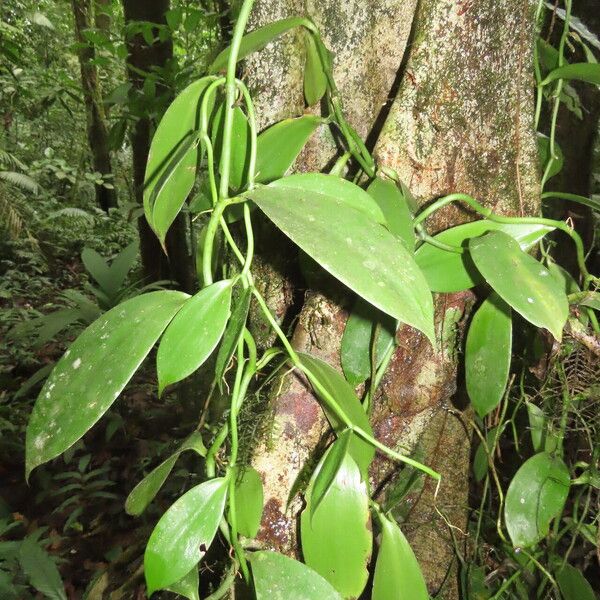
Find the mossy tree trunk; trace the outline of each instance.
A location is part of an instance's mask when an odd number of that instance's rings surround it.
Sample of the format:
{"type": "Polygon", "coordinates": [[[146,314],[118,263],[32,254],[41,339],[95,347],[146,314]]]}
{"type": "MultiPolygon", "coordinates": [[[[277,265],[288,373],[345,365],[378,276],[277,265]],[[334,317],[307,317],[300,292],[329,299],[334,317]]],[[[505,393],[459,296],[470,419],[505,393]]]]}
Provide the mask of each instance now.
{"type": "MultiPolygon", "coordinates": [[[[93,44],[85,39],[84,32],[94,26],[94,4],[92,0],[72,0],[71,4],[73,9],[75,35],[78,46],[77,52],[80,68],[83,94],[86,111],[87,131],[88,142],[92,158],[93,169],[105,176],[112,176],[112,171],[107,128],[101,88],[96,67],[94,63],[95,51],[93,44]]],[[[101,185],[95,185],[96,200],[99,206],[106,211],[117,206],[116,191],[101,185]]],[[[109,178],[108,183],[112,183],[109,178]]]]}
{"type": "MultiPolygon", "coordinates": [[[[370,144],[379,164],[394,168],[422,205],[447,192],[468,192],[499,213],[515,215],[534,214],[539,211],[539,187],[533,113],[532,49],[534,41],[533,4],[532,0],[420,0],[372,0],[304,2],[293,0],[259,0],[254,8],[252,27],[294,14],[305,14],[314,19],[334,57],[335,74],[349,121],[370,144]]],[[[465,324],[476,298],[472,292],[436,295],[436,320],[440,351],[436,352],[419,332],[404,326],[398,331],[399,346],[375,401],[372,423],[377,436],[387,444],[409,453],[419,443],[429,464],[444,476],[436,503],[431,480],[411,499],[412,507],[404,526],[424,570],[431,594],[448,599],[459,598],[456,557],[451,535],[464,547],[468,505],[468,482],[470,449],[469,412],[460,406],[459,361],[465,324]]],[[[266,509],[257,543],[294,555],[300,554],[296,520],[303,503],[297,496],[288,504],[288,495],[297,477],[328,434],[328,426],[310,390],[292,373],[274,386],[262,439],[253,445],[253,464],[261,472],[265,486],[266,509]]],[[[340,344],[350,300],[342,289],[306,291],[300,310],[293,304],[293,270],[263,259],[259,273],[278,318],[296,323],[293,339],[296,348],[313,353],[340,369],[340,344]]],[[[260,125],[303,113],[302,80],[304,44],[301,32],[292,32],[246,62],[245,72],[256,96],[260,125]]],[[[302,154],[298,170],[321,169],[336,157],[338,150],[332,132],[324,128],[302,154]]],[[[386,485],[397,474],[397,465],[378,457],[371,470],[371,488],[385,495],[386,485]]],[[[462,208],[447,208],[427,225],[434,232],[476,217],[462,208]]]]}

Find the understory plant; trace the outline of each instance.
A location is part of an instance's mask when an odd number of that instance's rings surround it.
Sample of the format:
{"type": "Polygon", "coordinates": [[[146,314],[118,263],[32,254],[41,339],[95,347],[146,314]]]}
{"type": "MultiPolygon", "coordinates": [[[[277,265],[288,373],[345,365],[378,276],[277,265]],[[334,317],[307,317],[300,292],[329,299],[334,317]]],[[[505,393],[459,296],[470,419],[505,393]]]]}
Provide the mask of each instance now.
{"type": "MultiPolygon", "coordinates": [[[[369,582],[373,600],[429,598],[423,574],[390,506],[381,506],[371,496],[369,468],[376,451],[439,482],[443,474],[375,439],[369,421],[371,401],[396,348],[395,333],[400,324],[413,326],[438,349],[432,293],[455,292],[476,287],[484,292],[467,334],[465,364],[467,392],[480,424],[495,410],[504,410],[511,363],[513,321],[517,315],[561,342],[572,304],[580,308],[597,332],[596,315],[584,307],[598,307],[597,279],[587,271],[582,240],[568,223],[540,217],[501,217],[465,193],[452,193],[416,211],[408,191],[393,170],[377,164],[346,118],[332,74],[332,59],[312,21],[301,16],[284,19],[243,35],[253,1],[243,1],[230,46],[213,61],[208,75],[188,86],[172,103],[155,132],[146,171],[144,216],[164,247],[168,230],[199,180],[200,195],[193,200],[194,210],[208,216],[196,253],[203,288],[193,296],[174,290],[153,291],[126,300],[99,317],[74,342],[52,371],[35,404],[27,431],[26,473],[66,451],[104,415],[158,341],[156,364],[159,394],[197,371],[214,352],[214,384],[220,386],[229,371],[227,419],[209,434],[201,427],[132,489],[125,506],[128,513],[140,516],[159,491],[182,452],[192,451],[203,457],[205,481],[185,492],[160,518],[148,540],[143,562],[148,594],[167,589],[193,599],[198,597],[199,564],[218,534],[230,549],[230,563],[213,598],[222,598],[241,576],[258,598],[333,599],[360,597],[369,582]],[[332,440],[319,460],[303,492],[305,507],[299,521],[303,562],[252,545],[264,512],[261,475],[240,460],[240,412],[254,385],[284,364],[296,369],[314,389],[332,429],[332,440]],[[326,362],[296,351],[253,280],[254,221],[266,217],[321,267],[361,298],[348,322],[342,343],[343,375],[326,362]],[[258,133],[251,94],[235,73],[238,61],[294,27],[302,30],[306,43],[304,94],[308,107],[321,103],[327,108],[324,118],[309,114],[279,122],[258,133]],[[286,174],[317,127],[334,127],[346,150],[330,173],[286,174]],[[541,262],[528,253],[554,230],[572,238],[581,275],[579,290],[568,293],[546,254],[541,262]],[[433,235],[428,232],[427,218],[452,202],[467,206],[479,219],[433,235]],[[250,303],[255,303],[278,338],[278,345],[260,352],[247,324],[250,303]],[[362,402],[354,388],[366,381],[362,402]],[[377,558],[372,562],[374,539],[378,540],[377,558]]],[[[558,451],[541,447],[518,471],[508,489],[497,529],[506,543],[535,563],[537,544],[564,507],[574,479],[558,451]]],[[[539,81],[540,90],[565,76],[560,65],[539,81]]],[[[549,149],[551,160],[557,155],[551,136],[549,149]]]]}

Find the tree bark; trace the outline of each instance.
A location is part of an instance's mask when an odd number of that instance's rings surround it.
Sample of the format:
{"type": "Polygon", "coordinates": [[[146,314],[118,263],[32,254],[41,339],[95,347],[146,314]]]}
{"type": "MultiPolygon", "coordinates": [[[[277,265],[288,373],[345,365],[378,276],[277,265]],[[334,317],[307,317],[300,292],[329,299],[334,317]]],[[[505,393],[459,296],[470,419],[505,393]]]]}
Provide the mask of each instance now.
{"type": "MultiPolygon", "coordinates": [[[[87,134],[92,160],[93,169],[103,175],[112,175],[108,136],[102,96],[97,70],[93,62],[95,55],[95,50],[93,45],[85,40],[82,32],[92,27],[94,21],[92,0],[71,0],[74,19],[76,40],[79,45],[77,50],[80,67],[83,94],[86,110],[87,134]]],[[[106,211],[118,205],[115,190],[106,188],[102,185],[95,185],[96,201],[101,208],[106,211]]]]}
{"type": "MultiPolygon", "coordinates": [[[[157,238],[142,215],[138,220],[138,228],[140,239],[140,250],[144,271],[150,282],[165,279],[174,279],[184,291],[193,292],[197,286],[194,273],[192,257],[188,248],[187,235],[187,226],[184,215],[180,213],[171,226],[166,239],[167,257],[163,252],[157,238]]],[[[146,75],[153,67],[164,68],[172,57],[172,41],[156,41],[152,44],[147,44],[142,35],[138,33],[127,37],[128,56],[127,61],[129,79],[135,89],[141,90],[146,80],[146,75]]],[[[131,139],[133,158],[133,175],[136,200],[141,204],[143,200],[145,170],[149,151],[153,126],[153,118],[144,111],[138,117],[131,134],[131,139]]],[[[145,22],[166,25],[165,13],[169,10],[169,0],[149,0],[142,2],[135,0],[123,0],[123,4],[126,23],[145,22]]],[[[165,93],[163,86],[157,86],[157,93],[165,93]]]]}
{"type": "MultiPolygon", "coordinates": [[[[457,191],[468,193],[498,213],[514,215],[535,214],[539,209],[537,154],[533,121],[532,51],[534,40],[533,1],[496,0],[423,0],[419,3],[387,0],[307,3],[286,0],[271,2],[258,1],[253,12],[253,27],[294,14],[307,14],[315,21],[334,56],[335,74],[349,121],[365,139],[376,140],[375,155],[378,163],[395,169],[422,205],[441,195],[457,191]]],[[[372,424],[378,439],[404,452],[410,452],[419,444],[426,454],[425,462],[443,474],[442,488],[435,499],[432,480],[412,500],[411,512],[403,526],[423,567],[430,592],[448,600],[459,598],[457,566],[451,533],[464,546],[468,506],[468,481],[470,448],[469,413],[453,408],[460,386],[457,375],[464,328],[476,296],[471,292],[436,296],[436,326],[440,351],[436,352],[420,333],[404,325],[398,332],[398,347],[374,405],[372,424]]],[[[289,492],[329,430],[311,391],[292,373],[278,383],[267,411],[269,427],[254,449],[253,463],[264,479],[266,504],[258,543],[292,555],[299,555],[296,520],[303,503],[296,496],[288,507],[289,492]]],[[[254,92],[261,125],[303,113],[302,76],[304,46],[301,33],[292,32],[247,61],[245,72],[254,92]]],[[[345,294],[308,292],[292,339],[297,348],[313,353],[340,369],[339,347],[347,315],[345,294]]],[[[302,154],[298,170],[319,170],[335,156],[336,145],[330,132],[323,128],[302,154]]],[[[398,473],[398,466],[378,456],[371,470],[371,488],[384,496],[387,483],[398,473]]],[[[476,217],[463,208],[448,207],[427,223],[432,233],[476,217]]],[[[270,290],[274,305],[286,298],[282,290],[270,290]]]]}

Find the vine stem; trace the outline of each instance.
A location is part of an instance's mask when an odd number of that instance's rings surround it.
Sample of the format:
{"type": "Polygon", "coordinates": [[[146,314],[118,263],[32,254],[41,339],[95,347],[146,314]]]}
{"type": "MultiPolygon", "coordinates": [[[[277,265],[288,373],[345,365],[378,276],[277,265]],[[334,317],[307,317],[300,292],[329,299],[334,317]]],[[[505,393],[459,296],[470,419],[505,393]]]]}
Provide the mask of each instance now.
{"type": "Polygon", "coordinates": [[[244,0],[239,13],[234,29],[230,53],[228,59],[225,86],[226,95],[225,104],[225,113],[223,133],[223,144],[220,162],[220,198],[227,198],[229,193],[229,180],[231,163],[233,119],[237,88],[235,74],[237,61],[240,49],[241,42],[248,19],[253,5],[253,0],[244,0]]]}
{"type": "Polygon", "coordinates": [[[455,193],[438,199],[428,206],[415,217],[414,221],[415,225],[419,225],[435,212],[447,205],[458,201],[463,202],[469,206],[477,213],[492,221],[505,224],[526,224],[543,225],[561,230],[571,237],[576,247],[577,262],[580,270],[584,277],[584,287],[587,288],[592,280],[597,280],[588,271],[585,262],[585,253],[583,243],[579,234],[570,227],[565,222],[539,217],[510,217],[497,215],[490,209],[483,206],[476,200],[467,194],[459,193],[455,193]]]}
{"type": "Polygon", "coordinates": [[[264,299],[257,289],[253,287],[252,292],[265,316],[281,341],[293,365],[305,375],[315,389],[327,402],[335,414],[345,426],[368,443],[392,459],[412,466],[422,471],[437,481],[441,480],[440,474],[423,464],[407,456],[400,454],[379,441],[361,428],[353,424],[335,399],[308,368],[303,365],[299,357],[270,311],[264,299]]]}

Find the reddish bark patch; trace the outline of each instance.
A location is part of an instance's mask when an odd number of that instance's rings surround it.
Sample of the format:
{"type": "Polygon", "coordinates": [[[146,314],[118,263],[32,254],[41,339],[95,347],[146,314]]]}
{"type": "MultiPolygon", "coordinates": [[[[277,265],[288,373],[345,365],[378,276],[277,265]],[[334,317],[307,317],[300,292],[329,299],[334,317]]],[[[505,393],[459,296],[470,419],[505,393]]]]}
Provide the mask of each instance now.
{"type": "Polygon", "coordinates": [[[320,410],[319,406],[313,397],[307,392],[288,392],[279,398],[277,409],[279,413],[291,415],[299,431],[308,431],[314,427],[319,417],[320,410]]]}
{"type": "Polygon", "coordinates": [[[274,498],[270,498],[265,504],[261,526],[257,539],[272,548],[280,549],[286,548],[289,544],[290,521],[281,510],[281,505],[280,501],[274,498]]]}

